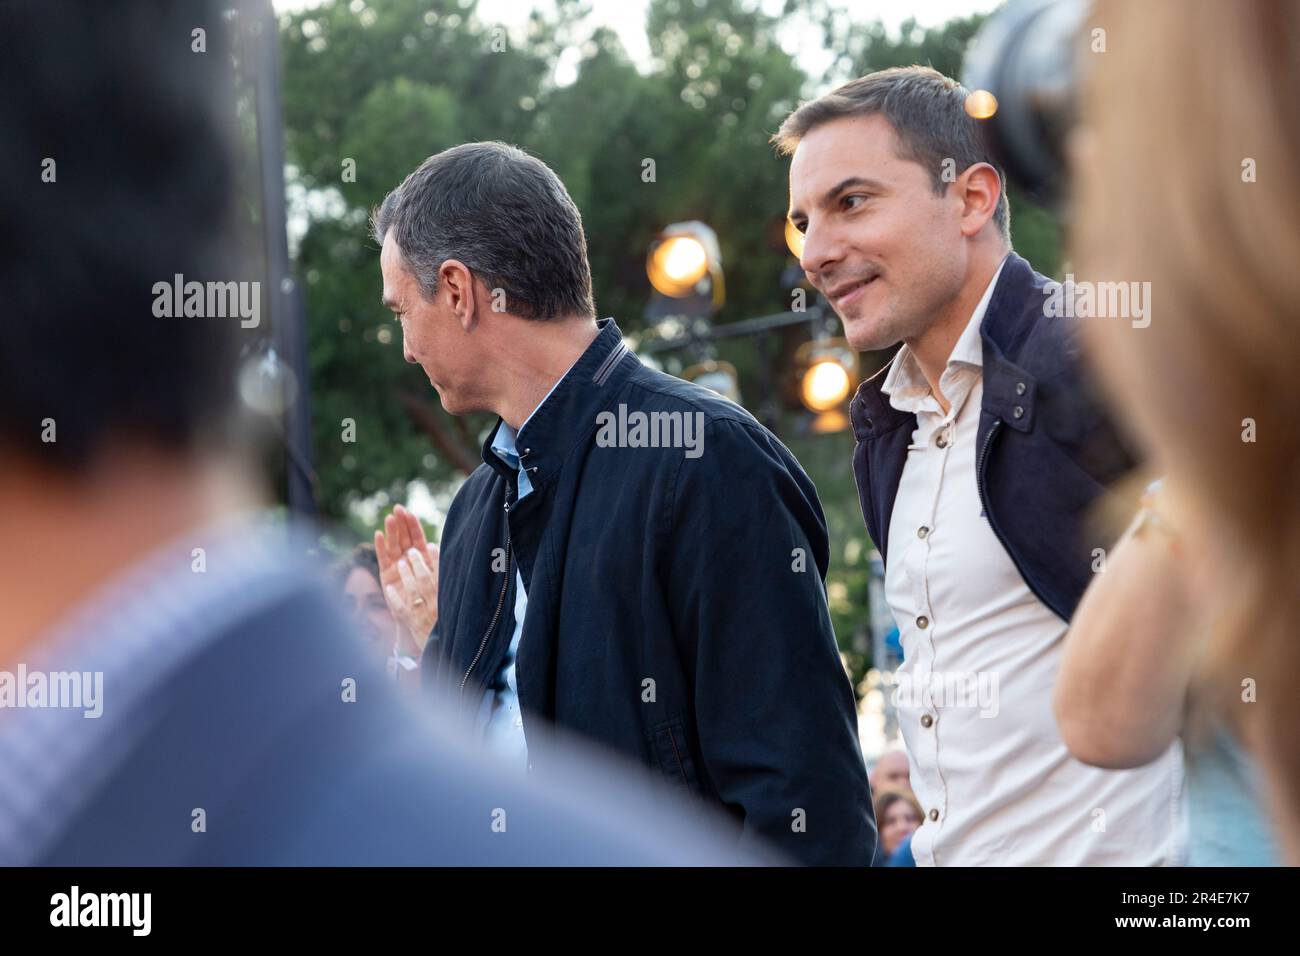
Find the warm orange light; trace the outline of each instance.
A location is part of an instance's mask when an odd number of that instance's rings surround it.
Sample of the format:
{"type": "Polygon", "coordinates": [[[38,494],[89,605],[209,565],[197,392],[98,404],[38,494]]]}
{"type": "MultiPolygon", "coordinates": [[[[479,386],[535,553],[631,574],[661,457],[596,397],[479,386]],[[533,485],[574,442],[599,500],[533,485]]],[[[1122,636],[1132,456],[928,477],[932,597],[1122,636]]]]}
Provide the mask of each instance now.
{"type": "Polygon", "coordinates": [[[816,415],[811,424],[811,430],[816,434],[833,434],[849,428],[851,423],[847,415],[840,409],[832,409],[816,415]]]}
{"type": "Polygon", "coordinates": [[[647,274],[654,288],[662,294],[676,298],[687,296],[708,272],[709,264],[707,251],[699,240],[689,235],[668,236],[652,249],[647,264],[647,274]]]}
{"type": "Polygon", "coordinates": [[[844,338],[817,338],[800,346],[794,357],[795,368],[803,369],[799,381],[799,396],[804,406],[816,416],[813,430],[819,434],[841,430],[848,426],[847,418],[842,414],[858,379],[858,357],[844,338]]]}
{"type": "Polygon", "coordinates": [[[785,224],[785,241],[790,251],[797,259],[801,259],[805,241],[805,237],[803,233],[799,231],[788,218],[785,224]]]}
{"type": "Polygon", "coordinates": [[[840,405],[848,396],[851,386],[848,370],[840,362],[827,358],[815,362],[804,373],[801,385],[801,395],[803,403],[812,411],[823,412],[840,405]]]}
{"type": "Polygon", "coordinates": [[[998,106],[997,98],[990,92],[986,90],[975,90],[968,95],[965,101],[965,108],[968,115],[979,120],[986,120],[990,118],[996,113],[998,106]]]}

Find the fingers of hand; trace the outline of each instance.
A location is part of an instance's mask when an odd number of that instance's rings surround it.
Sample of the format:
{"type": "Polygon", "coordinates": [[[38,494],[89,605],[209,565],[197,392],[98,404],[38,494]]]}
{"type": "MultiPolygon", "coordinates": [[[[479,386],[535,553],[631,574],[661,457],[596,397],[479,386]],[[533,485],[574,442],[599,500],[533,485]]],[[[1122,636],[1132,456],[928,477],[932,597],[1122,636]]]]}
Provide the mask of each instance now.
{"type": "Polygon", "coordinates": [[[397,588],[391,585],[386,585],[384,589],[386,597],[391,611],[398,617],[405,617],[407,610],[405,603],[397,588]]]}
{"type": "Polygon", "coordinates": [[[384,518],[384,552],[387,556],[389,562],[396,562],[400,557],[404,549],[400,547],[398,536],[398,520],[393,513],[384,518]]]}
{"type": "Polygon", "coordinates": [[[394,509],[397,531],[397,539],[401,552],[404,553],[414,546],[414,542],[412,538],[410,524],[413,517],[400,503],[394,509]]]}
{"type": "Polygon", "coordinates": [[[428,599],[436,599],[437,589],[437,580],[432,570],[426,562],[424,555],[417,548],[412,548],[407,554],[406,559],[413,573],[420,595],[428,599]]]}
{"type": "Polygon", "coordinates": [[[413,548],[407,552],[406,560],[415,576],[416,583],[420,585],[420,592],[424,593],[426,589],[438,587],[438,583],[433,579],[433,570],[425,560],[419,549],[413,548]]]}
{"type": "Polygon", "coordinates": [[[403,509],[411,540],[409,547],[413,547],[423,552],[427,551],[428,543],[421,524],[418,518],[408,510],[403,509]]]}
{"type": "Polygon", "coordinates": [[[399,560],[397,565],[405,598],[408,603],[420,595],[420,590],[416,580],[409,559],[404,557],[399,560]]]}

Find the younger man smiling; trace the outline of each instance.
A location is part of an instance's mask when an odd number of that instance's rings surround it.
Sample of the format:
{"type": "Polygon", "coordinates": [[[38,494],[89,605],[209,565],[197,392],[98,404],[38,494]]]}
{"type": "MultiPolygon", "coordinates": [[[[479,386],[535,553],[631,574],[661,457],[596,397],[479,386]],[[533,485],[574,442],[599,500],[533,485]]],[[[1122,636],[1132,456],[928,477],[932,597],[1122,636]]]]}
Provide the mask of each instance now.
{"type": "Polygon", "coordinates": [[[930,68],[911,67],[871,73],[795,110],[773,139],[790,156],[790,219],[805,237],[800,265],[841,317],[849,343],[862,352],[902,345],[885,371],[862,384],[851,405],[855,474],[867,528],[886,562],[886,597],[899,626],[906,661],[900,670],[899,718],[912,765],[911,782],[926,816],[911,843],[918,865],[1155,865],[1181,862],[1181,753],[1176,746],[1141,770],[1107,772],[1071,759],[1052,716],[1051,694],[1069,621],[1092,575],[1093,549],[1111,545],[1085,528],[1087,512],[1132,463],[1082,377],[1069,319],[1045,313],[1045,278],[1012,251],[1003,175],[983,150],[976,122],[965,113],[966,89],[930,68]],[[1000,697],[992,709],[954,688],[996,686],[1000,697]]]}

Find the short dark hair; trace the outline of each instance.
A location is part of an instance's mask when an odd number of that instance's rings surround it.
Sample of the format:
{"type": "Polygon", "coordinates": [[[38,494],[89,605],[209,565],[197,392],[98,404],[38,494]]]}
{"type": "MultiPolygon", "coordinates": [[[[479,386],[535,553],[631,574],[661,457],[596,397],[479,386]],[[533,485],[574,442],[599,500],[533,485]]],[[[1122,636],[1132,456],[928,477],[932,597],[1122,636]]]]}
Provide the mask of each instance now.
{"type": "Polygon", "coordinates": [[[232,278],[239,241],[235,216],[234,91],[221,3],[163,4],[141,0],[88,4],[54,0],[15,0],[0,5],[0,32],[5,38],[0,74],[5,89],[27,91],[0,97],[0,283],[0,446],[65,469],[82,469],[100,448],[125,436],[184,452],[207,434],[221,432],[233,399],[238,340],[230,319],[153,316],[154,285],[180,273],[197,280],[232,278]],[[193,52],[191,30],[205,29],[208,53],[193,52]],[[45,419],[53,419],[55,441],[44,441],[45,419]]]}
{"type": "Polygon", "coordinates": [[[363,570],[372,576],[377,583],[381,581],[381,577],[377,554],[372,544],[362,543],[357,545],[349,552],[335,561],[331,569],[335,580],[340,589],[346,586],[347,581],[353,571],[357,569],[363,570]]]}
{"type": "Polygon", "coordinates": [[[498,141],[461,144],[429,157],[384,199],[371,218],[374,238],[380,245],[391,228],[405,265],[415,276],[426,299],[436,294],[438,270],[447,259],[459,259],[491,289],[502,289],[507,311],[535,320],[571,315],[595,317],[586,242],[580,213],[560,179],[545,163],[515,147],[498,141]]]}
{"type": "Polygon", "coordinates": [[[969,92],[961,84],[929,67],[913,66],[879,70],[847,83],[817,99],[800,105],[782,124],[772,140],[781,155],[792,155],[801,139],[812,129],[836,118],[882,114],[894,128],[898,138],[901,158],[917,163],[929,170],[935,194],[944,194],[948,184],[943,178],[943,160],[952,159],[959,174],[976,163],[989,163],[998,173],[1002,191],[993,218],[1006,242],[1010,242],[1009,213],[1005,172],[987,153],[976,120],[967,113],[965,105],[969,92]]]}

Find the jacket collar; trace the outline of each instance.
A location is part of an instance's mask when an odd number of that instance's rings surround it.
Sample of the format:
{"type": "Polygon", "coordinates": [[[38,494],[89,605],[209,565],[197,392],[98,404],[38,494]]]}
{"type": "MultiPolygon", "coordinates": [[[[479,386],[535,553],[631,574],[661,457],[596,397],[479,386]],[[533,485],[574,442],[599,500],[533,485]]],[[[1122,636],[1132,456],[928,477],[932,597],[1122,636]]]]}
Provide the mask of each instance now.
{"type": "MultiPolygon", "coordinates": [[[[521,468],[526,469],[531,486],[536,490],[550,482],[574,443],[595,431],[597,415],[609,401],[615,390],[612,386],[620,382],[634,366],[625,361],[633,354],[623,340],[623,334],[611,317],[597,322],[598,335],[518,432],[515,440],[521,468]]],[[[499,418],[485,439],[482,448],[483,461],[513,486],[516,472],[491,449],[503,421],[499,418]]]]}
{"type": "MultiPolygon", "coordinates": [[[[1011,427],[1028,432],[1032,424],[1036,382],[1033,378],[1009,357],[1018,354],[1032,327],[1035,317],[1042,315],[1043,297],[1034,289],[1041,284],[1029,263],[1014,252],[1009,252],[980,326],[984,382],[982,408],[1011,427]]],[[[877,437],[914,420],[914,415],[894,408],[881,388],[898,356],[898,352],[876,375],[861,383],[849,408],[855,440],[864,441],[877,437]]]]}

